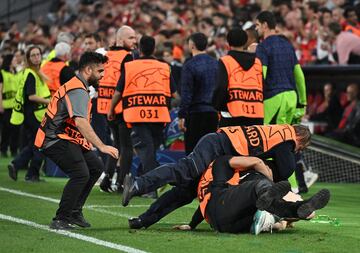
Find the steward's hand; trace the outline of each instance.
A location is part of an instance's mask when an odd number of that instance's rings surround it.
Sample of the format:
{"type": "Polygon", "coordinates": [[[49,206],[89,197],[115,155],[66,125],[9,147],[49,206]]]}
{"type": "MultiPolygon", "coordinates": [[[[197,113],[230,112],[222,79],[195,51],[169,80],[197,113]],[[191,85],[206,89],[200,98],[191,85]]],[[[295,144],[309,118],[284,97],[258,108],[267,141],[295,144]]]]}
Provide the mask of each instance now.
{"type": "Polygon", "coordinates": [[[181,230],[186,231],[190,231],[191,229],[192,228],[188,225],[176,225],[172,227],[174,228],[173,229],[181,230]]]}
{"type": "Polygon", "coordinates": [[[110,121],[114,120],[114,114],[115,116],[114,110],[109,110],[109,112],[107,114],[107,119],[110,121]]]}
{"type": "Polygon", "coordinates": [[[118,159],[118,149],[115,148],[111,146],[105,145],[100,147],[99,148],[99,149],[101,152],[109,155],[116,159],[118,159]]]}
{"type": "Polygon", "coordinates": [[[178,123],[178,124],[180,131],[185,132],[186,130],[185,123],[185,119],[181,118],[179,118],[178,123]]]}

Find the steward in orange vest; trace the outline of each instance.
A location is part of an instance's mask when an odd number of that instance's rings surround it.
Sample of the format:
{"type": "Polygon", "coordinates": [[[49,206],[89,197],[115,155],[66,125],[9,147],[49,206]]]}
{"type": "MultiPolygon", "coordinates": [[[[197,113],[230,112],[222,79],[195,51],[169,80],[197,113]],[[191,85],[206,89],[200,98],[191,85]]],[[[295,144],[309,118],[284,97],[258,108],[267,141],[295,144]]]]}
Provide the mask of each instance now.
{"type": "Polygon", "coordinates": [[[163,130],[166,123],[170,122],[170,117],[169,110],[171,97],[175,94],[176,89],[170,73],[170,66],[166,63],[161,62],[152,57],[155,47],[155,42],[154,38],[144,35],[141,39],[139,44],[141,56],[139,59],[125,63],[116,93],[112,102],[112,112],[117,102],[116,99],[122,97],[124,121],[132,127],[132,134],[131,136],[134,149],[139,157],[145,172],[153,169],[159,165],[156,159],[156,152],[163,140],[163,130]]]}
{"type": "Polygon", "coordinates": [[[260,61],[254,53],[246,52],[245,49],[247,42],[247,36],[246,32],[239,28],[235,28],[230,30],[227,36],[228,45],[232,48],[227,55],[222,57],[219,61],[219,77],[213,100],[214,106],[221,113],[220,127],[224,126],[249,125],[259,125],[263,124],[264,113],[263,102],[263,88],[262,65],[260,61]]]}
{"type": "Polygon", "coordinates": [[[154,190],[168,183],[178,186],[187,187],[199,176],[200,176],[213,160],[222,155],[247,156],[254,156],[263,159],[272,158],[276,165],[276,169],[273,173],[274,181],[286,180],[293,172],[296,166],[295,159],[295,153],[303,149],[308,146],[310,142],[311,134],[308,128],[303,126],[297,125],[293,126],[289,125],[253,125],[255,126],[233,127],[228,127],[220,128],[218,132],[205,135],[198,143],[191,154],[174,164],[166,164],[133,180],[129,180],[127,185],[124,181],[124,188],[123,205],[126,205],[133,196],[146,193],[154,190]],[[138,187],[129,188],[135,185],[138,187]]]}
{"type": "MultiPolygon", "coordinates": [[[[115,117],[108,117],[105,121],[110,129],[114,138],[113,143],[121,152],[120,166],[116,166],[117,161],[111,158],[106,161],[106,174],[99,187],[105,192],[111,192],[121,188],[125,174],[129,172],[131,168],[133,154],[133,150],[130,136],[131,131],[127,126],[123,118],[123,112],[122,103],[119,99],[112,110],[111,108],[111,103],[115,93],[115,89],[117,86],[119,81],[123,75],[124,64],[133,60],[132,52],[135,48],[137,40],[135,32],[130,26],[121,26],[116,33],[116,46],[110,48],[107,54],[109,58],[109,62],[105,66],[105,74],[104,79],[100,81],[100,85],[98,89],[97,106],[98,117],[100,123],[102,116],[106,117],[106,115],[113,111],[115,117]],[[112,179],[116,169],[118,177],[115,184],[112,183],[112,179]]],[[[97,130],[103,132],[104,132],[105,125],[104,127],[97,130]]]]}
{"type": "Polygon", "coordinates": [[[70,60],[71,47],[67,43],[61,42],[55,46],[56,57],[45,63],[40,69],[47,78],[46,82],[49,88],[51,95],[53,95],[61,85],[65,84],[68,81],[75,76],[75,72],[70,67],[66,65],[66,61],[70,60]]]}
{"type": "Polygon", "coordinates": [[[114,147],[105,145],[95,133],[90,124],[91,100],[89,94],[89,86],[91,85],[97,88],[99,80],[103,77],[104,68],[103,64],[107,61],[107,57],[94,52],[86,52],[81,57],[79,63],[79,74],[60,87],[56,92],[51,99],[44,117],[38,130],[35,141],[35,145],[65,173],[69,176],[69,180],[64,189],[59,206],[55,216],[50,224],[50,229],[70,229],[77,225],[81,227],[90,227],[91,225],[84,218],[82,212],[82,208],[92,188],[105,168],[95,151],[91,150],[93,145],[101,152],[111,156],[115,159],[118,159],[118,150],[114,147]]]}
{"type": "MultiPolygon", "coordinates": [[[[35,141],[35,146],[40,149],[46,148],[58,139],[63,139],[79,145],[84,149],[91,150],[92,146],[82,135],[77,128],[73,118],[72,117],[73,113],[72,111],[72,107],[69,100],[68,93],[74,90],[80,89],[87,92],[87,87],[78,77],[74,77],[64,85],[59,88],[53,96],[47,109],[45,116],[42,121],[39,128],[35,141]],[[68,113],[66,118],[60,113],[61,111],[60,107],[63,103],[67,103],[68,113]]],[[[87,103],[87,115],[84,115],[90,123],[91,102],[90,98],[87,103]]]]}
{"type": "Polygon", "coordinates": [[[122,95],[123,99],[124,117],[125,122],[132,124],[135,123],[168,123],[171,121],[169,111],[170,101],[172,94],[170,86],[170,68],[168,64],[157,60],[155,58],[145,57],[125,64],[124,73],[125,71],[125,83],[122,95]]]}
{"type": "MultiPolygon", "coordinates": [[[[107,114],[110,109],[112,96],[114,95],[115,89],[120,78],[121,74],[121,70],[125,63],[133,60],[131,53],[128,49],[121,47],[113,47],[105,54],[110,60],[105,64],[105,68],[104,77],[100,81],[98,89],[97,106],[97,112],[100,114],[107,114]]],[[[122,113],[122,104],[120,101],[115,108],[115,114],[119,114],[122,113]]]]}
{"type": "MultiPolygon", "coordinates": [[[[289,202],[281,199],[291,191],[291,187],[288,181],[282,181],[275,184],[271,181],[271,176],[269,173],[270,178],[259,172],[268,168],[262,161],[255,157],[243,157],[221,156],[215,160],[203,174],[198,185],[198,196],[200,203],[201,214],[214,229],[220,232],[236,233],[245,232],[250,232],[256,234],[266,230],[262,230],[262,226],[258,227],[256,213],[261,212],[258,210],[265,210],[270,212],[262,215],[268,216],[269,221],[273,220],[271,226],[275,225],[275,220],[272,216],[272,214],[276,215],[281,218],[302,219],[307,219],[315,210],[323,208],[329,201],[330,194],[328,190],[324,189],[320,191],[310,199],[306,201],[289,202]]],[[[202,222],[198,219],[198,223],[202,222]]]]}

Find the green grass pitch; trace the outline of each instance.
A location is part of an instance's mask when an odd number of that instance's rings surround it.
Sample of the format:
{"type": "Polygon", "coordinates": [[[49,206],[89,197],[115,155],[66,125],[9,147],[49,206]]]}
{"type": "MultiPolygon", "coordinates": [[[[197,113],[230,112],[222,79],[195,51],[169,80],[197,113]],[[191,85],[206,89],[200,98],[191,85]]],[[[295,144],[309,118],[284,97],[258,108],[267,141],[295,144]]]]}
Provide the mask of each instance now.
{"type": "MultiPolygon", "coordinates": [[[[84,214],[93,227],[86,229],[76,229],[73,233],[87,236],[89,238],[101,240],[118,245],[130,247],[124,249],[128,252],[135,252],[139,250],[147,252],[245,252],[284,252],[288,253],[329,252],[360,252],[360,184],[332,184],[318,183],[310,189],[311,194],[322,188],[328,188],[331,192],[331,200],[327,207],[317,213],[340,219],[341,226],[334,226],[330,224],[319,224],[303,221],[296,223],[295,228],[273,234],[263,233],[258,236],[247,234],[234,235],[217,233],[211,230],[208,224],[203,222],[195,231],[188,232],[172,230],[172,225],[188,223],[197,206],[196,201],[187,206],[177,210],[156,224],[145,230],[132,230],[128,228],[127,218],[141,214],[152,201],[148,199],[136,198],[131,202],[131,206],[125,208],[120,205],[121,196],[117,194],[107,194],[100,192],[97,185],[93,190],[86,204],[84,214]]],[[[25,183],[23,170],[19,174],[18,182],[11,181],[7,174],[7,165],[9,159],[0,158],[0,252],[5,253],[44,252],[119,252],[119,250],[62,235],[27,225],[4,219],[4,216],[21,219],[47,226],[51,220],[57,208],[55,199],[59,199],[66,180],[57,178],[45,178],[46,183],[25,183]],[[46,197],[49,199],[39,199],[38,196],[46,197]],[[24,193],[33,194],[24,196],[24,193]],[[17,191],[9,192],[9,189],[17,191]]]]}

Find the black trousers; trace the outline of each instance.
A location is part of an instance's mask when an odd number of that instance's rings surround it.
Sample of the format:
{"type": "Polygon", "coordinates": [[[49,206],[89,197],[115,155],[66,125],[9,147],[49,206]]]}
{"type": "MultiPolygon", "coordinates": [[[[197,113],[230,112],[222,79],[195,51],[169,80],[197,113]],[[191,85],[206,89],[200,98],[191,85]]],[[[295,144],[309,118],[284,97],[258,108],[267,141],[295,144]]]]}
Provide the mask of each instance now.
{"type": "Polygon", "coordinates": [[[193,152],[186,157],[181,159],[176,163],[171,163],[162,165],[137,178],[136,180],[139,190],[139,195],[153,191],[167,183],[182,187],[189,187],[203,172],[215,158],[224,155],[236,155],[232,148],[230,141],[224,133],[211,133],[202,137],[194,149],[193,152]]]}
{"type": "Polygon", "coordinates": [[[1,153],[6,153],[9,147],[11,152],[12,155],[16,154],[18,149],[19,143],[20,126],[12,125],[10,122],[11,115],[12,111],[12,109],[5,109],[3,115],[3,124],[1,132],[1,142],[0,147],[1,153]]]}
{"type": "Polygon", "coordinates": [[[208,203],[206,210],[208,216],[212,227],[220,232],[236,233],[245,232],[249,232],[253,219],[254,214],[257,210],[256,205],[256,201],[258,197],[259,191],[264,190],[272,185],[271,181],[268,185],[263,185],[264,189],[259,189],[258,185],[261,180],[267,180],[266,177],[260,174],[251,174],[243,179],[239,185],[233,186],[224,185],[223,187],[213,187],[211,191],[211,198],[208,203]]]}
{"type": "MultiPolygon", "coordinates": [[[[131,129],[127,128],[126,124],[122,119],[117,119],[113,121],[107,121],[114,139],[113,145],[119,150],[120,160],[120,166],[117,171],[118,177],[117,181],[122,185],[125,175],[129,173],[131,168],[132,163],[133,155],[132,143],[130,133],[131,135],[131,129]]],[[[106,172],[111,179],[117,167],[116,166],[117,160],[109,156],[107,160],[106,167],[106,172]]]]}
{"type": "Polygon", "coordinates": [[[69,176],[69,180],[65,186],[63,192],[59,206],[54,219],[66,219],[70,216],[72,212],[81,211],[84,204],[94,185],[104,169],[104,166],[101,160],[94,151],[88,151],[83,149],[78,145],[64,140],[60,140],[53,145],[43,151],[44,154],[58,165],[62,171],[69,176]]]}
{"type": "Polygon", "coordinates": [[[156,152],[159,148],[163,141],[163,137],[164,123],[138,123],[132,124],[132,128],[131,135],[132,143],[136,153],[140,160],[142,167],[142,174],[152,170],[158,166],[160,166],[156,158],[156,152]]]}
{"type": "Polygon", "coordinates": [[[200,112],[196,113],[191,113],[186,119],[185,123],[187,129],[184,134],[185,142],[185,149],[186,155],[190,154],[200,139],[205,135],[209,133],[215,132],[217,130],[218,120],[218,116],[216,112],[200,112]]]}
{"type": "Polygon", "coordinates": [[[191,203],[197,194],[196,189],[188,188],[177,187],[173,187],[173,188],[161,195],[156,201],[152,203],[150,207],[142,214],[138,217],[142,220],[144,227],[148,227],[159,221],[159,220],[178,208],[179,208],[188,204],[191,203]]]}

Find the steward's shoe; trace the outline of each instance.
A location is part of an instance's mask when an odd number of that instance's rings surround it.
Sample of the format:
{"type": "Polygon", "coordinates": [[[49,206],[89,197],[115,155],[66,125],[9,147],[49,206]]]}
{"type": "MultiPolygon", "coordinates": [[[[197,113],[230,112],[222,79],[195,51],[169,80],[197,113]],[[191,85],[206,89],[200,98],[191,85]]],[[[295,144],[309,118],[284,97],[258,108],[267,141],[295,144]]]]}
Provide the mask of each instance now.
{"type": "Polygon", "coordinates": [[[140,229],[144,227],[143,223],[141,219],[142,218],[135,217],[137,218],[132,218],[128,219],[129,228],[132,229],[140,229]]]}
{"type": "Polygon", "coordinates": [[[17,170],[12,162],[11,161],[8,165],[8,171],[9,177],[15,181],[17,181],[17,174],[18,174],[17,170]]]}
{"type": "Polygon", "coordinates": [[[68,221],[66,220],[54,220],[50,223],[49,227],[52,229],[61,230],[70,230],[75,229],[75,226],[68,221]]]}
{"type": "Polygon", "coordinates": [[[44,179],[40,179],[39,176],[32,176],[30,177],[26,176],[25,178],[25,182],[32,183],[41,183],[46,181],[44,179]]]}
{"type": "Polygon", "coordinates": [[[71,224],[74,224],[80,227],[87,228],[87,227],[91,227],[91,224],[85,220],[84,216],[83,216],[82,212],[73,212],[71,218],[69,219],[71,224]]]}
{"type": "Polygon", "coordinates": [[[266,211],[257,210],[257,211],[254,216],[252,226],[251,224],[250,233],[257,235],[261,233],[261,232],[265,232],[270,231],[272,234],[272,230],[274,223],[275,225],[275,218],[273,215],[266,211]]]}
{"type": "Polygon", "coordinates": [[[124,207],[127,206],[132,197],[139,195],[135,185],[135,181],[134,178],[132,178],[131,174],[127,174],[124,179],[123,187],[122,204],[124,207]]]}
{"type": "Polygon", "coordinates": [[[100,186],[101,191],[109,193],[113,192],[109,189],[111,189],[111,180],[108,175],[105,175],[105,176],[102,180],[99,186],[100,186]]]}
{"type": "Polygon", "coordinates": [[[314,211],[322,208],[326,206],[330,199],[330,191],[326,189],[322,189],[314,195],[309,199],[305,201],[304,202],[297,210],[297,213],[300,219],[307,219],[308,216],[314,211]]]}
{"type": "Polygon", "coordinates": [[[291,186],[289,182],[287,181],[282,181],[277,183],[272,186],[256,200],[256,207],[260,210],[267,210],[275,200],[278,200],[282,198],[291,190],[291,186]]]}

